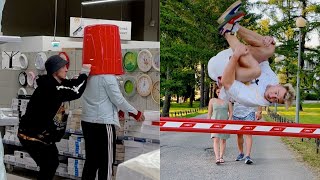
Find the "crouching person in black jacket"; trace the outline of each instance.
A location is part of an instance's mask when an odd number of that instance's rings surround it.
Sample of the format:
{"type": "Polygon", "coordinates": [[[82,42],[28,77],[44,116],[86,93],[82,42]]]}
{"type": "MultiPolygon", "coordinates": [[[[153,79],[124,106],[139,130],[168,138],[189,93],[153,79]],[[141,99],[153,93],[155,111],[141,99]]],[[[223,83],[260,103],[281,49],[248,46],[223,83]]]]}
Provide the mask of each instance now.
{"type": "Polygon", "coordinates": [[[20,121],[18,133],[18,137],[22,145],[35,161],[40,168],[40,171],[38,175],[38,180],[52,180],[59,164],[58,151],[55,142],[59,142],[64,135],[67,123],[68,110],[67,106],[69,102],[68,101],[74,100],[80,98],[85,89],[87,80],[91,65],[83,65],[82,70],[78,78],[69,80],[65,79],[67,71],[66,64],[69,62],[63,60],[60,56],[56,55],[48,58],[45,64],[47,75],[40,76],[37,80],[38,87],[34,92],[27,106],[26,112],[20,121]]]}

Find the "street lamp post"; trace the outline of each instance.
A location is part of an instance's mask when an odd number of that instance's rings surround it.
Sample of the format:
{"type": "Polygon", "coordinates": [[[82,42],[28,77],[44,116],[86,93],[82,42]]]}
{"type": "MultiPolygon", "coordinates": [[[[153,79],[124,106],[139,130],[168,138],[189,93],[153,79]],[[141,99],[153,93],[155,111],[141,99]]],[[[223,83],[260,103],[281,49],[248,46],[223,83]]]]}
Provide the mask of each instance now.
{"type": "MultiPolygon", "coordinates": [[[[279,57],[276,57],[275,59],[275,63],[279,63],[281,61],[279,57]]],[[[274,104],[275,108],[275,113],[277,113],[277,103],[274,104]]]]}
{"type": "MultiPolygon", "coordinates": [[[[280,56],[275,57],[275,63],[278,63],[286,58],[285,57],[284,55],[280,55],[280,56]]],[[[277,111],[278,103],[273,104],[275,105],[275,113],[277,113],[277,111]]]]}
{"type": "Polygon", "coordinates": [[[299,123],[299,119],[300,103],[299,105],[300,99],[300,73],[301,55],[301,43],[302,39],[301,34],[302,28],[305,27],[306,23],[306,20],[302,17],[298,17],[296,21],[296,25],[299,29],[299,45],[298,58],[298,62],[297,79],[296,96],[296,111],[295,122],[298,123],[299,123]]]}

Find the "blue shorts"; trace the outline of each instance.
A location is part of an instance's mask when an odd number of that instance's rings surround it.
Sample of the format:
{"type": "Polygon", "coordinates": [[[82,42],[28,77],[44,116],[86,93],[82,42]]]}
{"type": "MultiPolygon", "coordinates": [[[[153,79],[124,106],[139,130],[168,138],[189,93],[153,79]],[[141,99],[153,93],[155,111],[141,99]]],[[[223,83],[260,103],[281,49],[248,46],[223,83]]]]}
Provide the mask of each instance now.
{"type": "Polygon", "coordinates": [[[248,116],[242,117],[238,117],[233,115],[232,119],[235,120],[250,121],[255,121],[256,120],[255,116],[255,112],[252,112],[247,115],[248,116]]]}

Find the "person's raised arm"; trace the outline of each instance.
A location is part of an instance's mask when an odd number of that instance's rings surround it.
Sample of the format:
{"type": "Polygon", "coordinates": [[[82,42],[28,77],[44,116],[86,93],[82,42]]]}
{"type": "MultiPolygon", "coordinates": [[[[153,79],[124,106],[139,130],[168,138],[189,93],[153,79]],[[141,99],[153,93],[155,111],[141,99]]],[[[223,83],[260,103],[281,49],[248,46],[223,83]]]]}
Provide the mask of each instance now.
{"type": "Polygon", "coordinates": [[[84,91],[86,86],[87,80],[89,74],[91,69],[91,65],[89,64],[84,64],[82,68],[81,72],[77,79],[63,80],[60,86],[55,87],[57,88],[58,98],[62,99],[60,100],[63,101],[69,101],[74,100],[80,98],[84,91]]]}

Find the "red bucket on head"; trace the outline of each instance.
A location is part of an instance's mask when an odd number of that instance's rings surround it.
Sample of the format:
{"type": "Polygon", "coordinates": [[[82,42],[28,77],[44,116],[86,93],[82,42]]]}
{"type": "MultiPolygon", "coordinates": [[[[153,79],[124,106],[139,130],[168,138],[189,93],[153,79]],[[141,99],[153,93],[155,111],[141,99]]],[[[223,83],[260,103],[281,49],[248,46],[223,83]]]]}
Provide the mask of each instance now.
{"type": "Polygon", "coordinates": [[[121,75],[124,74],[122,63],[121,46],[120,35],[118,26],[114,25],[94,25],[90,26],[86,26],[84,30],[83,46],[82,63],[85,64],[92,64],[90,75],[109,74],[121,75]]]}

